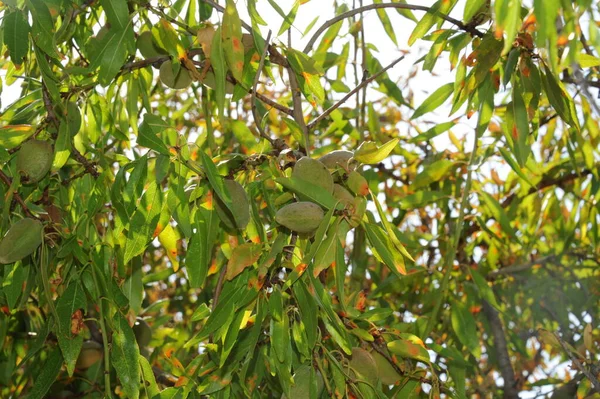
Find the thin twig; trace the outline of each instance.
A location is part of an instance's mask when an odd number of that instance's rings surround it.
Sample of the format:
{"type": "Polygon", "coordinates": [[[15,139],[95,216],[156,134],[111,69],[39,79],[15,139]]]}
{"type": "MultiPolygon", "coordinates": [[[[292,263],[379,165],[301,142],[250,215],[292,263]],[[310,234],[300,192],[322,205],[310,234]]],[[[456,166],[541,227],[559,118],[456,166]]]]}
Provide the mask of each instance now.
{"type": "Polygon", "coordinates": [[[309,131],[313,129],[318,123],[329,115],[329,114],[342,105],[351,97],[358,92],[363,88],[383,74],[405,58],[405,56],[402,56],[397,59],[381,70],[375,74],[364,80],[344,97],[325,111],[311,122],[307,126],[309,131]]]}
{"type": "Polygon", "coordinates": [[[565,352],[570,359],[573,363],[589,380],[594,386],[594,391],[600,392],[600,382],[597,377],[584,367],[577,357],[573,355],[566,345],[564,341],[563,341],[556,332],[554,335],[565,352]]]}
{"type": "Polygon", "coordinates": [[[259,116],[256,104],[256,98],[257,88],[264,64],[271,36],[271,30],[269,30],[267,37],[265,41],[265,44],[254,80],[252,88],[251,101],[251,108],[254,120],[258,131],[261,137],[265,139],[271,143],[271,145],[274,145],[274,140],[268,135],[266,133],[262,126],[262,118],[259,116]]]}
{"type": "Polygon", "coordinates": [[[496,278],[497,276],[509,274],[517,273],[528,270],[537,265],[547,263],[553,261],[557,258],[557,255],[551,255],[523,264],[515,265],[499,269],[489,273],[487,277],[488,280],[496,278]]]}
{"type": "Polygon", "coordinates": [[[305,151],[305,155],[310,156],[310,146],[308,132],[308,128],[304,119],[302,105],[301,93],[295,72],[290,65],[286,68],[288,73],[293,103],[293,116],[296,123],[300,126],[302,130],[305,143],[303,144],[305,151]]]}
{"type": "MultiPolygon", "coordinates": [[[[23,210],[24,213],[29,217],[33,218],[38,219],[35,215],[33,215],[24,201],[21,197],[17,191],[13,192],[13,197],[16,202],[20,205],[23,210]]],[[[10,188],[12,184],[12,181],[9,176],[7,176],[1,169],[0,172],[0,180],[1,180],[10,188]]]]}
{"type": "Polygon", "coordinates": [[[227,268],[224,264],[221,269],[217,283],[213,297],[212,310],[214,311],[217,305],[221,293],[225,278],[227,268]]]}
{"type": "MultiPolygon", "coordinates": [[[[304,53],[308,53],[312,48],[318,37],[331,26],[338,22],[357,14],[376,9],[391,8],[401,9],[416,10],[428,12],[432,12],[430,7],[409,4],[397,3],[380,3],[378,4],[372,4],[354,9],[341,14],[325,22],[313,35],[303,50],[304,53]]],[[[470,27],[458,20],[436,11],[435,15],[455,25],[460,29],[479,37],[483,37],[483,33],[473,27],[470,27]]]]}

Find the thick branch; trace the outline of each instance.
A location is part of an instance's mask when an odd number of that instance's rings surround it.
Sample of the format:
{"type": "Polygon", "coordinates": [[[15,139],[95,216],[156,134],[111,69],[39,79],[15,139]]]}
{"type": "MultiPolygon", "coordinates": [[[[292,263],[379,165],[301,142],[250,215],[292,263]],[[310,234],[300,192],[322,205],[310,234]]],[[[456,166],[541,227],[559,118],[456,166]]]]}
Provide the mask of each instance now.
{"type": "MultiPolygon", "coordinates": [[[[329,27],[342,20],[367,11],[377,9],[392,8],[401,9],[416,10],[428,12],[432,12],[431,8],[425,6],[397,3],[381,3],[377,4],[372,4],[354,9],[341,14],[325,22],[313,35],[303,50],[305,54],[311,50],[319,36],[326,31],[329,27]]],[[[484,34],[473,27],[470,27],[456,19],[435,11],[436,16],[455,25],[462,30],[482,38],[484,34]]]]}
{"type": "Polygon", "coordinates": [[[397,59],[381,70],[375,74],[364,80],[357,86],[340,100],[325,111],[311,122],[307,126],[309,131],[313,129],[318,123],[342,105],[351,97],[363,88],[383,74],[388,70],[395,66],[395,65],[406,57],[402,56],[397,59]]]}
{"type": "Polygon", "coordinates": [[[489,322],[491,328],[494,347],[500,372],[504,381],[504,385],[503,390],[504,392],[503,399],[519,399],[518,392],[514,371],[510,359],[508,351],[506,339],[502,324],[497,310],[492,307],[485,299],[483,302],[483,310],[489,322]]]}

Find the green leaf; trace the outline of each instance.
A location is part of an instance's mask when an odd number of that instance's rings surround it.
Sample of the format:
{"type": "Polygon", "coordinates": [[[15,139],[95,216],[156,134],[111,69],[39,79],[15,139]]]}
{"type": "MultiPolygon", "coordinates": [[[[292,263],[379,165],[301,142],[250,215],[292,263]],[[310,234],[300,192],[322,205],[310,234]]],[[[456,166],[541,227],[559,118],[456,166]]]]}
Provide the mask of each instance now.
{"type": "MultiPolygon", "coordinates": [[[[58,55],[56,51],[56,45],[54,39],[54,23],[47,4],[42,0],[27,0],[26,3],[32,14],[33,23],[31,33],[32,38],[42,51],[54,58],[58,58],[58,55]]],[[[40,69],[42,68],[41,63],[45,61],[40,61],[40,57],[36,53],[36,59],[40,64],[40,69]]]]}
{"type": "Polygon", "coordinates": [[[140,370],[139,360],[140,356],[139,350],[134,333],[128,323],[127,319],[122,316],[117,310],[113,317],[113,326],[111,358],[112,364],[116,371],[124,393],[129,398],[135,399],[139,398],[140,370]]]}
{"type": "Polygon", "coordinates": [[[430,11],[425,14],[417,24],[410,36],[408,42],[409,46],[412,46],[416,41],[424,36],[434,24],[440,20],[439,14],[448,14],[452,9],[456,3],[456,1],[444,0],[439,0],[431,6],[430,11]]]}
{"type": "Polygon", "coordinates": [[[3,27],[4,43],[7,45],[12,62],[16,65],[21,65],[29,50],[29,38],[30,26],[24,13],[19,10],[15,10],[15,11],[5,14],[3,20],[3,27]]]}
{"type": "Polygon", "coordinates": [[[54,154],[54,158],[52,168],[52,170],[59,170],[65,165],[69,158],[71,151],[71,136],[69,132],[68,125],[64,120],[60,123],[58,136],[55,143],[54,154]]]}
{"type": "MultiPolygon", "coordinates": [[[[277,36],[279,36],[289,29],[293,24],[299,7],[301,3],[300,0],[295,0],[291,10],[290,11],[287,15],[283,15],[284,20],[278,32],[277,36]]],[[[277,4],[271,1],[273,0],[269,0],[272,6],[273,4],[277,4]]],[[[280,7],[279,10],[281,10],[280,7]]]]}
{"type": "MultiPolygon", "coordinates": [[[[377,9],[377,14],[383,26],[386,33],[395,45],[398,45],[395,33],[391,22],[386,10],[384,9],[377,9]]],[[[381,4],[383,0],[374,0],[374,4],[381,4]]]]}
{"type": "Polygon", "coordinates": [[[493,291],[486,280],[479,272],[475,270],[469,269],[472,277],[473,281],[477,287],[480,297],[487,302],[496,309],[500,310],[500,306],[497,302],[493,291]]]}
{"type": "Polygon", "coordinates": [[[444,103],[450,96],[454,90],[454,83],[449,83],[442,86],[437,89],[416,109],[411,118],[411,119],[415,119],[423,115],[436,109],[444,103]]]}
{"type": "Polygon", "coordinates": [[[219,117],[222,118],[224,115],[224,111],[226,96],[226,82],[227,70],[221,30],[219,27],[214,34],[211,46],[210,62],[214,72],[215,78],[215,94],[219,117]]]}
{"type": "Polygon", "coordinates": [[[223,46],[226,62],[234,77],[238,81],[243,81],[244,59],[244,47],[242,43],[241,21],[235,4],[233,0],[227,0],[221,28],[221,35],[223,42],[223,46]]]}
{"type": "Polygon", "coordinates": [[[429,353],[427,351],[421,344],[414,342],[408,339],[400,339],[387,343],[387,347],[390,352],[403,358],[414,359],[422,362],[429,363],[430,361],[429,353]]]}
{"type": "Polygon", "coordinates": [[[81,318],[87,307],[87,302],[85,294],[81,286],[78,281],[73,280],[69,284],[66,290],[57,301],[56,309],[59,319],[57,321],[59,328],[57,335],[60,348],[63,354],[69,376],[72,376],[74,371],[76,362],[80,352],[83,342],[83,335],[78,333],[74,335],[71,329],[72,318],[79,309],[83,309],[80,314],[81,318]]]}
{"type": "Polygon", "coordinates": [[[505,35],[502,54],[506,54],[513,47],[513,43],[521,24],[521,1],[513,0],[497,0],[494,2],[495,14],[496,37],[501,37],[501,33],[505,35]]]}
{"type": "Polygon", "coordinates": [[[229,211],[234,212],[232,205],[232,201],[231,196],[229,192],[225,186],[223,178],[219,175],[216,167],[213,161],[206,153],[202,152],[201,155],[202,164],[210,185],[211,187],[219,198],[227,207],[229,211]]]}
{"type": "Polygon", "coordinates": [[[98,82],[103,86],[109,86],[125,62],[129,54],[130,49],[134,48],[135,44],[135,40],[133,32],[131,19],[128,24],[125,28],[121,29],[117,27],[111,27],[101,38],[97,44],[97,50],[91,60],[90,69],[93,70],[99,67],[98,82]]]}
{"type": "Polygon", "coordinates": [[[149,184],[140,201],[140,205],[135,212],[132,217],[128,228],[127,237],[125,245],[124,262],[127,263],[134,257],[143,253],[150,241],[159,219],[160,213],[162,206],[163,195],[160,188],[153,179],[149,184]]]}
{"type": "Polygon", "coordinates": [[[515,151],[515,155],[520,166],[524,166],[530,154],[530,146],[527,145],[527,141],[529,134],[529,123],[527,111],[523,98],[521,86],[517,84],[513,86],[512,94],[513,100],[511,103],[511,109],[514,122],[514,125],[512,133],[512,137],[514,141],[515,151]]]}
{"type": "Polygon", "coordinates": [[[411,189],[415,191],[423,187],[429,186],[432,183],[440,180],[447,175],[450,170],[455,164],[451,161],[446,159],[442,159],[433,163],[426,165],[422,171],[417,175],[411,185],[411,189]]]}
{"type": "Polygon", "coordinates": [[[514,230],[510,223],[510,219],[498,201],[488,193],[481,191],[479,194],[483,201],[491,211],[492,216],[499,223],[502,228],[503,232],[507,234],[512,238],[518,240],[514,230]]]}
{"type": "Polygon", "coordinates": [[[299,194],[305,197],[310,201],[318,204],[326,209],[337,208],[342,209],[343,205],[339,204],[332,194],[325,190],[321,187],[300,179],[293,177],[289,178],[276,178],[275,181],[294,193],[299,194]]]}
{"type": "Polygon", "coordinates": [[[204,282],[208,272],[216,228],[219,222],[215,211],[200,208],[196,211],[195,218],[196,218],[195,229],[188,246],[188,250],[186,254],[185,263],[189,278],[189,283],[192,288],[201,288],[204,282]]]}
{"type": "Polygon", "coordinates": [[[570,125],[578,130],[580,130],[579,122],[576,113],[571,95],[563,87],[549,68],[544,63],[544,71],[546,72],[541,74],[541,78],[544,90],[546,93],[549,102],[559,115],[563,121],[567,122],[570,125]]]}
{"type": "Polygon", "coordinates": [[[46,397],[46,394],[58,376],[62,366],[63,360],[59,348],[56,348],[50,352],[41,370],[36,374],[33,386],[31,388],[28,392],[28,399],[42,399],[46,397]]]}
{"type": "Polygon", "coordinates": [[[447,193],[436,191],[419,191],[401,199],[400,204],[401,209],[407,210],[420,208],[426,205],[448,197],[447,193]]]}
{"type": "Polygon", "coordinates": [[[167,145],[164,142],[159,136],[164,130],[170,126],[163,121],[160,117],[149,114],[145,114],[144,119],[138,129],[138,134],[137,143],[142,146],[149,148],[164,155],[170,155],[167,145]]]}
{"type": "Polygon", "coordinates": [[[231,280],[241,273],[246,268],[254,264],[259,258],[262,252],[262,245],[253,243],[244,243],[234,248],[227,265],[226,276],[227,280],[231,280]]]}
{"type": "Polygon", "coordinates": [[[155,398],[155,396],[161,394],[159,389],[151,366],[147,359],[144,356],[140,355],[138,359],[140,366],[142,382],[143,390],[147,398],[155,398]]]}
{"type": "Polygon", "coordinates": [[[394,274],[399,277],[406,274],[406,270],[404,258],[392,242],[390,238],[380,226],[369,223],[363,223],[363,226],[367,234],[368,239],[373,251],[380,261],[386,264],[394,274]]]}
{"type": "Polygon", "coordinates": [[[354,159],[359,162],[367,164],[376,164],[382,161],[393,151],[394,147],[398,144],[399,140],[397,138],[391,140],[380,146],[377,146],[375,142],[370,141],[366,141],[362,142],[358,149],[354,153],[354,159]]]}
{"type": "Polygon", "coordinates": [[[459,302],[453,302],[451,310],[451,321],[452,327],[461,343],[478,359],[481,355],[481,347],[479,342],[479,338],[474,317],[469,310],[466,305],[459,302]]]}
{"type": "Polygon", "coordinates": [[[125,29],[129,23],[129,11],[127,3],[119,0],[101,0],[100,3],[104,10],[106,14],[107,19],[111,26],[120,29],[125,29]]]}
{"type": "Polygon", "coordinates": [[[36,131],[35,127],[31,125],[9,125],[0,127],[0,147],[6,149],[10,149],[15,148],[31,136],[36,131]]]}
{"type": "Polygon", "coordinates": [[[455,121],[446,122],[434,125],[433,127],[415,137],[412,138],[408,141],[411,143],[419,143],[430,140],[445,132],[457,124],[455,121]]]}
{"type": "Polygon", "coordinates": [[[465,6],[463,14],[463,22],[467,23],[467,22],[471,20],[485,4],[488,0],[466,0],[465,6]]]}
{"type": "Polygon", "coordinates": [[[261,17],[256,8],[256,0],[248,0],[248,11],[251,18],[252,22],[257,24],[259,25],[266,26],[267,24],[262,17],[261,17]]]}

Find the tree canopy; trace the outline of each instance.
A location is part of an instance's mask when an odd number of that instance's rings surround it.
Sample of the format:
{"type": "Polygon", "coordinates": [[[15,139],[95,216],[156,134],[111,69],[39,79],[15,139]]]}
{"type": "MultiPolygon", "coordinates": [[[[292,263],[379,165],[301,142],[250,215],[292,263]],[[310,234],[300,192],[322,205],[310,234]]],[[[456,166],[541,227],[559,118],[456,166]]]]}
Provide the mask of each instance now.
{"type": "Polygon", "coordinates": [[[4,0],[1,5],[2,89],[20,93],[15,103],[3,105],[0,119],[0,396],[10,398],[204,398],[452,398],[599,397],[600,393],[600,174],[599,130],[600,9],[594,1],[439,0],[426,5],[397,1],[335,1],[332,18],[302,14],[309,1],[215,0],[4,0]],[[386,38],[372,36],[364,18],[375,14],[386,38]],[[422,96],[422,81],[434,76],[446,81],[422,96]],[[272,8],[284,21],[275,25],[260,12],[272,8]],[[412,56],[409,76],[392,73],[412,56]],[[399,23],[412,25],[409,37],[399,35],[399,23]]]}

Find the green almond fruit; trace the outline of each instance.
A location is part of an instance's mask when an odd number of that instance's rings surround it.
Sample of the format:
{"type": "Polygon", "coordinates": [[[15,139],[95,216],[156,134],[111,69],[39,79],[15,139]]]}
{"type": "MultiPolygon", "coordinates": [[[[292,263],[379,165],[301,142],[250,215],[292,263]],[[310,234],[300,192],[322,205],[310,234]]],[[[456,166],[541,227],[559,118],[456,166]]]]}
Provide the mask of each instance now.
{"type": "Polygon", "coordinates": [[[335,182],[333,189],[333,197],[342,202],[345,206],[349,205],[353,203],[355,198],[347,189],[340,185],[336,183],[335,182]]]}
{"type": "Polygon", "coordinates": [[[395,385],[402,378],[401,376],[387,359],[379,353],[375,351],[371,352],[371,354],[376,363],[379,377],[384,385],[395,385]]]}
{"type": "Polygon", "coordinates": [[[39,247],[42,242],[42,234],[43,226],[41,222],[37,220],[29,218],[24,218],[13,224],[0,242],[0,264],[7,264],[15,262],[22,259],[31,254],[39,247]]]}
{"type": "Polygon", "coordinates": [[[311,202],[297,202],[285,206],[278,210],[275,217],[277,223],[293,231],[300,233],[312,233],[317,229],[324,217],[324,213],[321,207],[311,202]]]}
{"type": "Polygon", "coordinates": [[[157,45],[154,41],[151,31],[145,31],[140,34],[137,39],[136,44],[137,48],[145,59],[166,55],[167,53],[157,45]]]}
{"type": "Polygon", "coordinates": [[[147,347],[150,342],[152,338],[152,330],[146,321],[138,317],[132,328],[133,331],[136,338],[137,343],[140,348],[147,347]]]}
{"type": "Polygon", "coordinates": [[[349,171],[354,170],[356,163],[351,161],[353,157],[354,153],[349,151],[343,150],[335,150],[317,159],[324,164],[328,169],[333,171],[339,168],[349,171]]]}
{"type": "Polygon", "coordinates": [[[46,175],[52,166],[54,155],[51,143],[39,140],[30,140],[22,144],[16,156],[16,162],[17,170],[27,177],[29,183],[36,183],[46,175]]]}
{"type": "MultiPolygon", "coordinates": [[[[216,78],[213,71],[212,70],[208,70],[200,81],[203,84],[208,87],[212,89],[216,89],[216,78]]],[[[226,81],[225,88],[226,95],[227,94],[232,94],[234,90],[235,85],[229,81],[226,81]]]]}
{"type": "Polygon", "coordinates": [[[181,66],[177,75],[175,76],[170,62],[163,62],[160,67],[159,73],[160,79],[163,84],[170,88],[179,90],[189,87],[192,81],[190,74],[187,69],[181,66]]]}
{"type": "MultiPolygon", "coordinates": [[[[310,377],[311,373],[311,365],[303,365],[298,368],[293,376],[294,383],[290,389],[290,395],[289,399],[311,399],[320,397],[324,389],[324,383],[323,378],[319,371],[315,372],[316,380],[316,390],[312,396],[310,391],[311,385],[311,381],[310,377]]],[[[285,399],[288,397],[284,394],[282,394],[281,399],[285,399]]]]}
{"type": "Polygon", "coordinates": [[[243,186],[234,180],[224,180],[224,184],[231,197],[231,202],[233,209],[232,213],[222,200],[220,200],[217,195],[215,202],[215,207],[217,214],[223,223],[230,229],[237,229],[244,230],[250,221],[249,201],[245,190],[243,186]]]}
{"type": "Polygon", "coordinates": [[[375,386],[379,377],[378,372],[377,365],[372,355],[367,351],[361,348],[355,347],[352,350],[352,354],[351,359],[349,365],[353,372],[358,374],[363,379],[375,386]]]}
{"type": "Polygon", "coordinates": [[[297,178],[321,187],[331,194],[333,191],[333,179],[329,171],[325,165],[319,161],[308,157],[302,157],[295,163],[292,173],[292,177],[297,178]]]}
{"type": "Polygon", "coordinates": [[[80,352],[76,362],[76,368],[82,370],[87,369],[99,361],[103,358],[103,347],[99,342],[88,340],[90,341],[84,341],[80,352]]]}

